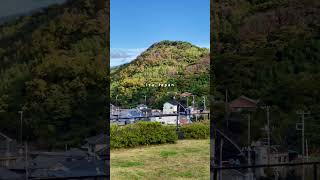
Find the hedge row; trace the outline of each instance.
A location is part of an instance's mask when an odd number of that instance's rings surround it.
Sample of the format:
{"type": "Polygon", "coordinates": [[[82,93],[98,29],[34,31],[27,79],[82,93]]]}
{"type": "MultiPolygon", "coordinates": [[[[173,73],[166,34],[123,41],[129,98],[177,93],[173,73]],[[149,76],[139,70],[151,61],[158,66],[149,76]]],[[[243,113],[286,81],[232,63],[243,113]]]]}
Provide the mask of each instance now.
{"type": "Polygon", "coordinates": [[[157,122],[140,122],[124,126],[110,125],[110,149],[119,148],[126,148],[139,146],[144,145],[148,145],[168,143],[174,143],[177,141],[178,137],[174,126],[164,126],[157,122]]]}
{"type": "Polygon", "coordinates": [[[204,121],[202,122],[198,122],[190,124],[184,125],[181,128],[180,126],[180,131],[183,135],[184,139],[205,139],[210,138],[210,126],[209,121],[204,121]]]}

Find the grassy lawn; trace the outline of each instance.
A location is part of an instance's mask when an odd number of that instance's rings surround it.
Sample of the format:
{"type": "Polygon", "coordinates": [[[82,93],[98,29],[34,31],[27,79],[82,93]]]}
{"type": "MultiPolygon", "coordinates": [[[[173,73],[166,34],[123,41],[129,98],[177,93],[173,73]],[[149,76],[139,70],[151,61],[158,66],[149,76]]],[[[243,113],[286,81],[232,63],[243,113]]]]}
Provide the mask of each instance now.
{"type": "Polygon", "coordinates": [[[209,168],[210,157],[209,140],[181,140],[174,144],[170,144],[154,146],[142,147],[130,149],[111,150],[111,179],[114,180],[118,179],[123,180],[148,179],[152,180],[161,179],[169,180],[172,179],[209,179],[210,166],[209,168]]]}

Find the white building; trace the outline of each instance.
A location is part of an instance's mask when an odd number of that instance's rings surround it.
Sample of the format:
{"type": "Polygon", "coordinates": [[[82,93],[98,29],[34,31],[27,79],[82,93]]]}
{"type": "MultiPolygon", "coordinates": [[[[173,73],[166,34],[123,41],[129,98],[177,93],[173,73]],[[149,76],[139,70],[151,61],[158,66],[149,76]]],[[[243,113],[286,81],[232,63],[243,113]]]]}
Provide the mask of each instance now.
{"type": "MultiPolygon", "coordinates": [[[[151,118],[151,121],[158,122],[162,123],[160,124],[176,125],[177,121],[177,116],[174,115],[178,115],[178,106],[179,104],[175,101],[172,101],[164,103],[162,113],[158,111],[153,113],[153,115],[158,116],[160,117],[155,117],[151,118]]],[[[179,124],[179,121],[178,122],[179,124]]]]}

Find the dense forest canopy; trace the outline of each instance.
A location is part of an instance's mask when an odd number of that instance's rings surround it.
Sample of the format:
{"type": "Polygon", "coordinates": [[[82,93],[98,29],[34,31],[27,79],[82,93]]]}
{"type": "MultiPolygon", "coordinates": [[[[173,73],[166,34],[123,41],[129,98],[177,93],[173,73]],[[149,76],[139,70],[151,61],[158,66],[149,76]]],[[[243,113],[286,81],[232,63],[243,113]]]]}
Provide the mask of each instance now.
{"type": "Polygon", "coordinates": [[[108,14],[105,0],[70,0],[63,4],[51,6],[39,12],[4,23],[0,27],[0,131],[5,133],[14,138],[19,137],[20,119],[18,111],[23,111],[23,128],[24,140],[28,140],[47,148],[63,147],[66,143],[70,146],[79,145],[84,138],[103,130],[105,117],[106,97],[106,83],[107,65],[106,58],[109,52],[107,46],[108,14]]]}
{"type": "MultiPolygon", "coordinates": [[[[306,123],[306,132],[311,146],[314,150],[319,147],[320,137],[317,133],[320,127],[319,113],[320,109],[320,85],[319,81],[320,73],[320,1],[316,0],[222,0],[213,2],[212,25],[214,29],[211,35],[213,39],[213,65],[215,78],[215,97],[223,102],[226,89],[231,100],[243,95],[255,99],[259,99],[272,107],[272,134],[277,143],[285,144],[297,150],[301,132],[295,130],[295,124],[301,121],[296,113],[297,109],[309,110],[313,113],[306,123]]],[[[257,138],[262,136],[259,128],[266,123],[265,111],[259,111],[255,116],[253,127],[254,132],[257,138]]],[[[220,123],[224,118],[222,114],[224,110],[220,107],[220,123]]],[[[248,127],[244,126],[243,135],[248,127]]]]}
{"type": "MultiPolygon", "coordinates": [[[[184,92],[189,92],[196,96],[195,97],[196,105],[199,106],[203,105],[202,100],[204,96],[208,96],[209,92],[209,58],[209,49],[197,47],[188,42],[178,41],[171,41],[165,40],[154,44],[130,63],[121,66],[116,68],[111,71],[111,103],[117,103],[124,108],[134,107],[141,103],[145,103],[145,95],[147,100],[148,105],[154,108],[162,109],[163,103],[173,98],[176,93],[178,95],[184,92]],[[173,85],[175,86],[159,87],[159,83],[162,84],[173,85]],[[147,86],[154,83],[155,87],[147,86]],[[115,98],[118,95],[118,103],[115,98]]],[[[191,106],[191,97],[189,103],[191,106]]]]}

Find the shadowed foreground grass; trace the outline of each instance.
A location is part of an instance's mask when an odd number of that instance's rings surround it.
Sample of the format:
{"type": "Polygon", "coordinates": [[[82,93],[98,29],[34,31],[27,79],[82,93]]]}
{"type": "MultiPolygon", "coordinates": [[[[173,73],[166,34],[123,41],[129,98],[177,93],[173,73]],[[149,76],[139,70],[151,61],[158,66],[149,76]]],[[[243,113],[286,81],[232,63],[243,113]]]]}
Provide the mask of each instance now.
{"type": "Polygon", "coordinates": [[[111,180],[124,180],[147,179],[154,180],[159,179],[205,179],[205,180],[209,179],[209,173],[210,169],[209,162],[210,151],[209,140],[180,140],[175,144],[171,144],[152,146],[147,146],[130,149],[111,150],[111,180]]]}

